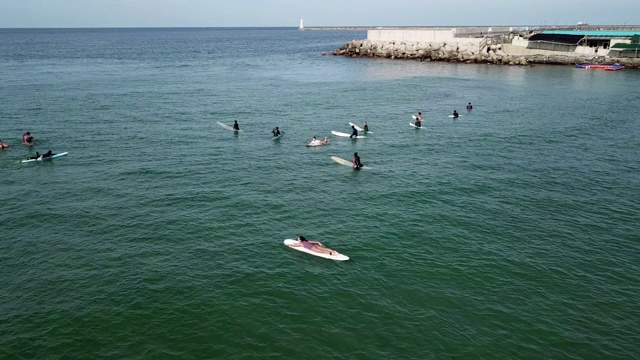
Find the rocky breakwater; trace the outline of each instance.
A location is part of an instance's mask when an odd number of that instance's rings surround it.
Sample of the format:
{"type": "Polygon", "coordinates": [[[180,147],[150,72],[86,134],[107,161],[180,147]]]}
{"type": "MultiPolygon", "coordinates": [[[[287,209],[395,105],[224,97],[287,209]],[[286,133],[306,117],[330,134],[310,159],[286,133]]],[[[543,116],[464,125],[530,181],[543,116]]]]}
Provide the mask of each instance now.
{"type": "Polygon", "coordinates": [[[331,54],[355,57],[379,57],[395,59],[416,59],[422,61],[441,61],[475,63],[485,63],[515,65],[529,65],[525,56],[513,56],[505,53],[502,49],[502,45],[490,45],[481,49],[479,45],[475,43],[455,42],[451,43],[443,42],[413,42],[397,41],[381,42],[365,40],[353,40],[331,54]]]}
{"type": "Polygon", "coordinates": [[[592,57],[570,53],[561,52],[551,55],[514,55],[504,52],[502,44],[486,45],[486,46],[471,42],[421,42],[353,40],[331,54],[338,56],[363,57],[377,57],[395,59],[415,59],[421,61],[439,61],[512,65],[549,64],[572,65],[583,63],[610,64],[619,64],[632,68],[640,68],[640,58],[626,58],[592,57]]]}

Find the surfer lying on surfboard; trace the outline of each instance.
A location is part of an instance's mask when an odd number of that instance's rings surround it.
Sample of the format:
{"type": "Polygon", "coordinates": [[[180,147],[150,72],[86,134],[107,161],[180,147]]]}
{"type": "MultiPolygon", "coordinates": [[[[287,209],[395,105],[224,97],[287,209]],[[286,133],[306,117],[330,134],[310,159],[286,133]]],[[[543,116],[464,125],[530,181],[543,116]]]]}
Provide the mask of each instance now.
{"type": "Polygon", "coordinates": [[[297,236],[298,243],[290,246],[298,247],[301,246],[309,250],[320,253],[327,253],[331,255],[337,255],[338,253],[331,249],[324,247],[320,242],[311,240],[307,240],[304,236],[297,236]]]}

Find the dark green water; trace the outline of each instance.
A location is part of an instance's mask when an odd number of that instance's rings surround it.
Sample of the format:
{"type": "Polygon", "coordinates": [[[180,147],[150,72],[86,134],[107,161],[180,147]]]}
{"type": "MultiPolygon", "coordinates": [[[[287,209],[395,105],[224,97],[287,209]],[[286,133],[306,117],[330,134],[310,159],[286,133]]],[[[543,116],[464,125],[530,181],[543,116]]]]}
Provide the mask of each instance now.
{"type": "Polygon", "coordinates": [[[640,357],[640,142],[640,72],[583,70],[566,67],[512,67],[356,59],[322,55],[365,33],[277,29],[116,29],[108,30],[0,30],[0,138],[12,146],[0,153],[1,184],[0,237],[0,359],[254,359],[419,359],[468,358],[631,359],[640,357]],[[301,233],[349,255],[352,260],[342,264],[286,249],[282,242],[301,233]],[[348,121],[369,123],[373,133],[355,142],[329,135],[331,130],[348,132],[348,121]],[[349,158],[356,150],[371,169],[357,172],[331,162],[330,156],[349,158]],[[70,155],[50,162],[15,163],[19,159],[50,149],[70,155]],[[425,129],[409,128],[410,114],[425,113],[425,129]],[[332,138],[328,147],[306,148],[313,135],[332,138]],[[36,136],[36,146],[28,149],[19,143],[24,130],[36,136]],[[243,132],[236,135],[215,124],[239,122],[243,132]],[[281,141],[272,141],[269,132],[276,125],[287,132],[281,141]],[[455,120],[446,117],[456,108],[464,116],[455,120]],[[471,113],[463,110],[468,101],[476,106],[471,113]]]}

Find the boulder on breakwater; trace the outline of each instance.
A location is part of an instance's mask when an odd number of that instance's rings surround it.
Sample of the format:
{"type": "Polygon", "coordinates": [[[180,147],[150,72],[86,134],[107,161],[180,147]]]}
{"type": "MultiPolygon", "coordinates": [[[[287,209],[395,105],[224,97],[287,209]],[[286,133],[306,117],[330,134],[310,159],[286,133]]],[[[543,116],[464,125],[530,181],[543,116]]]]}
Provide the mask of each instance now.
{"type": "Polygon", "coordinates": [[[512,65],[547,64],[574,65],[582,63],[611,64],[617,63],[632,68],[640,68],[640,58],[624,58],[590,57],[583,55],[567,55],[563,53],[556,55],[512,55],[504,52],[501,44],[488,45],[481,48],[477,43],[469,42],[464,42],[464,39],[459,39],[463,42],[423,42],[352,40],[339,49],[334,51],[331,55],[355,57],[377,57],[395,59],[413,59],[421,61],[439,61],[512,65]]]}

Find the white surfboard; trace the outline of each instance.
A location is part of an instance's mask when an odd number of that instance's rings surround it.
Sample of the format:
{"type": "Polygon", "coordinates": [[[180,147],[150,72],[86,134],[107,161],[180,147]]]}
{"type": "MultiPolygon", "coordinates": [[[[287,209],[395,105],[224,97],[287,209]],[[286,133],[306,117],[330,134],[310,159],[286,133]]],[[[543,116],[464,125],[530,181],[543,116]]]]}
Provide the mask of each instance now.
{"type": "MultiPolygon", "coordinates": [[[[330,158],[335,162],[341,165],[350,166],[348,167],[353,167],[353,165],[352,161],[350,161],[340,158],[336,156],[331,156],[330,158]]],[[[364,166],[360,168],[363,169],[370,169],[370,167],[366,166],[364,166]]]]}
{"type": "Polygon", "coordinates": [[[351,122],[349,122],[350,127],[351,126],[354,126],[357,131],[364,131],[364,129],[355,124],[351,122]]]}
{"type": "Polygon", "coordinates": [[[322,253],[307,249],[302,246],[292,246],[299,243],[298,241],[293,239],[284,239],[284,245],[296,250],[327,259],[330,259],[338,261],[345,261],[350,260],[348,256],[336,252],[332,255],[328,253],[322,253]]]}
{"type": "MultiPolygon", "coordinates": [[[[454,115],[448,115],[449,118],[454,118],[454,115]]],[[[459,113],[458,117],[462,117],[464,115],[460,115],[459,113]]]]}
{"type": "Polygon", "coordinates": [[[65,156],[69,153],[68,152],[64,152],[62,153],[56,154],[52,156],[45,158],[44,158],[41,156],[36,159],[28,159],[22,160],[19,162],[25,163],[29,162],[42,161],[46,161],[65,156]]]}
{"type": "Polygon", "coordinates": [[[318,140],[314,141],[312,141],[306,145],[309,147],[313,147],[327,145],[328,143],[327,144],[323,144],[322,141],[318,140]]]}
{"type": "Polygon", "coordinates": [[[416,124],[410,122],[409,125],[417,129],[421,129],[423,127],[421,126],[419,127],[415,125],[416,124]]]}
{"type": "MultiPolygon", "coordinates": [[[[331,131],[332,134],[336,136],[343,137],[350,137],[350,134],[340,132],[336,131],[331,131]]],[[[362,138],[366,138],[366,136],[361,136],[359,135],[353,138],[358,138],[358,139],[362,138]]]]}
{"type": "Polygon", "coordinates": [[[217,122],[218,125],[228,130],[233,131],[240,132],[243,130],[236,130],[232,128],[234,127],[225,124],[221,122],[217,122]]]}

